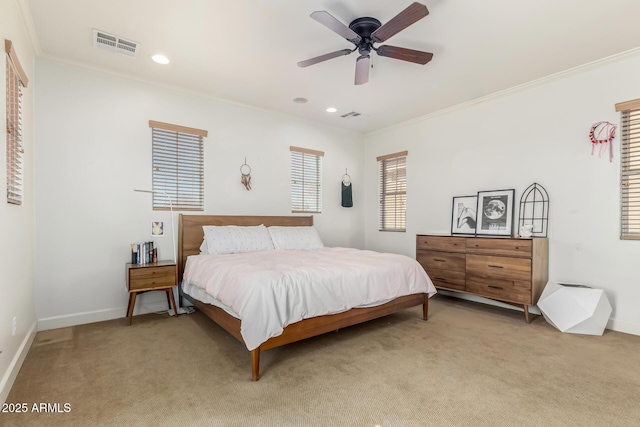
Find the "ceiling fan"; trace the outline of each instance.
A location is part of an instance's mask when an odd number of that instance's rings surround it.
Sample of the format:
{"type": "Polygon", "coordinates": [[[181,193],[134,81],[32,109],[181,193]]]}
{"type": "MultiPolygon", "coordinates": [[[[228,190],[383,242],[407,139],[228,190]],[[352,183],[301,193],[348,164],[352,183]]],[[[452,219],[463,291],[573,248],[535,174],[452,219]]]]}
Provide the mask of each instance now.
{"type": "Polygon", "coordinates": [[[393,36],[429,14],[426,6],[418,2],[414,2],[384,25],[377,19],[370,17],[363,17],[353,20],[348,27],[326,11],[315,11],[309,16],[355,45],[355,49],[345,49],[326,54],[303,61],[297,63],[298,67],[305,67],[334,58],[352,53],[357,49],[360,55],[356,61],[355,84],[360,85],[369,81],[370,56],[371,50],[376,51],[378,55],[424,65],[432,59],[432,53],[387,45],[377,47],[373,44],[384,42],[393,36]]]}

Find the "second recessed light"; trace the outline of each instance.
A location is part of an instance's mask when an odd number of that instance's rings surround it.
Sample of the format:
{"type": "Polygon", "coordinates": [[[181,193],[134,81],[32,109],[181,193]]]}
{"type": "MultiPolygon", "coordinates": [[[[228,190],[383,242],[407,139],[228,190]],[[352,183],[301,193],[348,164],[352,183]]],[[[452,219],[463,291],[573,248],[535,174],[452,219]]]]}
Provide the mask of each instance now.
{"type": "Polygon", "coordinates": [[[333,107],[330,107],[325,110],[330,113],[334,113],[337,112],[337,108],[333,107]]]}
{"type": "Polygon", "coordinates": [[[168,58],[166,56],[159,54],[157,54],[152,56],[152,60],[157,63],[162,64],[164,65],[169,63],[170,62],[168,58]]]}

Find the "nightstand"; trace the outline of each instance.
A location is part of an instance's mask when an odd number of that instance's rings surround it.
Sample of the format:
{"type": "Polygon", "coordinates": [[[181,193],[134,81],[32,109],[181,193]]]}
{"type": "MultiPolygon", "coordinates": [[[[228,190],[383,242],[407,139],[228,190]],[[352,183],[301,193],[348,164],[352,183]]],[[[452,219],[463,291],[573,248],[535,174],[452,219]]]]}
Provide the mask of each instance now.
{"type": "Polygon", "coordinates": [[[131,325],[135,302],[137,294],[150,291],[158,291],[162,290],[166,292],[167,300],[170,309],[172,306],[177,317],[178,311],[175,302],[172,289],[177,283],[177,264],[172,261],[159,261],[155,263],[141,264],[127,264],[127,288],[129,292],[129,299],[126,318],[129,317],[129,325],[131,325]]]}

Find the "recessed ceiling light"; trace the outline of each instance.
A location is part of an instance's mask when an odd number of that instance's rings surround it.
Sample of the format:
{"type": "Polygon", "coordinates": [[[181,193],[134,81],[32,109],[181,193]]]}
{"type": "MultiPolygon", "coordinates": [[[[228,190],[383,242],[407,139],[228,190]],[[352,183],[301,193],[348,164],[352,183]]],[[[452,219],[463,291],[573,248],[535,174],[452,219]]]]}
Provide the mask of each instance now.
{"type": "Polygon", "coordinates": [[[337,112],[337,108],[333,107],[330,107],[325,110],[330,113],[334,113],[337,112]]]}
{"type": "Polygon", "coordinates": [[[294,98],[293,101],[294,103],[303,104],[308,102],[308,99],[301,97],[296,97],[298,98],[294,98]]]}
{"type": "Polygon", "coordinates": [[[157,63],[162,64],[167,64],[170,62],[168,58],[166,56],[159,54],[157,54],[152,56],[152,60],[157,63]]]}

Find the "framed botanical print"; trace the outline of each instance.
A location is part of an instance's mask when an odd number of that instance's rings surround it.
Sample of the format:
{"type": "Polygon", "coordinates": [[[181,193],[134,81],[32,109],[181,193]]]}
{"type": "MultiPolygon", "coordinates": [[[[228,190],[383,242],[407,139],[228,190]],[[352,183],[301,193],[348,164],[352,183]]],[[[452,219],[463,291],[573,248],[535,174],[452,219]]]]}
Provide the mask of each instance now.
{"type": "Polygon", "coordinates": [[[476,235],[499,236],[504,236],[513,237],[514,197],[515,189],[509,189],[507,190],[479,191],[477,197],[477,214],[476,235]]]}
{"type": "Polygon", "coordinates": [[[477,195],[471,196],[463,196],[453,197],[451,234],[473,235],[476,233],[476,224],[477,218],[476,214],[477,204],[477,195]]]}

